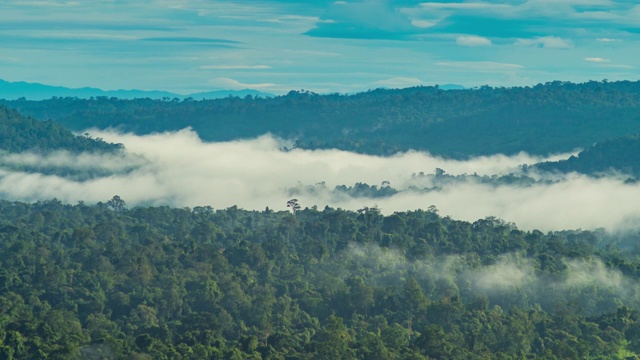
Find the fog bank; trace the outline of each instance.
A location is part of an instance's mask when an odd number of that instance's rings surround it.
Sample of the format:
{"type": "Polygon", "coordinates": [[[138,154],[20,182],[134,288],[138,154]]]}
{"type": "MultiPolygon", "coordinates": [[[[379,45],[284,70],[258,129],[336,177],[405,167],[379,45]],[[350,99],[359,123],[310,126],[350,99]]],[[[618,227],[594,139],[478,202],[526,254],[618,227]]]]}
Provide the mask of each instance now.
{"type": "Polygon", "coordinates": [[[417,182],[413,175],[422,172],[429,174],[439,167],[450,174],[507,174],[519,171],[519,165],[569,157],[565,154],[549,158],[541,158],[527,155],[478,157],[467,161],[448,160],[417,152],[410,152],[388,157],[371,156],[336,150],[302,150],[281,151],[284,143],[270,136],[249,140],[218,143],[203,143],[193,131],[187,129],[177,132],[140,136],[109,131],[90,131],[92,135],[125,145],[127,153],[123,155],[73,155],[63,152],[40,156],[32,154],[17,154],[0,157],[0,195],[11,200],[32,201],[55,198],[69,203],[106,201],[117,194],[130,205],[169,205],[183,207],[209,205],[215,208],[224,208],[236,205],[242,208],[262,210],[266,207],[286,211],[286,202],[291,198],[290,189],[302,185],[312,185],[323,182],[328,191],[309,192],[296,195],[302,207],[339,207],[353,210],[376,205],[386,214],[436,205],[442,215],[449,215],[457,219],[472,221],[489,216],[495,216],[514,223],[521,229],[555,230],[635,227],[640,216],[640,209],[634,205],[640,201],[640,186],[628,184],[614,178],[595,179],[573,174],[553,184],[538,183],[530,186],[500,185],[496,186],[470,181],[454,183],[429,192],[407,190],[417,182]],[[337,197],[329,191],[339,185],[351,186],[359,182],[377,186],[386,181],[400,193],[389,197],[369,198],[337,197]],[[51,175],[36,169],[47,166],[91,171],[102,175],[84,178],[51,175]]]}
{"type": "Polygon", "coordinates": [[[556,273],[541,270],[539,258],[525,258],[522,254],[514,253],[499,255],[493,264],[483,265],[478,258],[464,258],[471,255],[458,255],[431,257],[409,261],[400,251],[380,247],[375,244],[352,244],[341,254],[340,263],[344,264],[338,276],[344,279],[360,275],[359,271],[367,272],[369,279],[379,285],[400,287],[410,276],[417,280],[430,298],[435,299],[455,293],[460,293],[466,303],[472,301],[478,296],[485,296],[492,305],[499,305],[506,309],[514,305],[524,308],[539,305],[548,311],[553,311],[557,306],[575,301],[575,312],[590,314],[598,314],[617,310],[621,302],[633,306],[640,306],[640,284],[636,279],[623,275],[619,270],[607,267],[600,258],[576,259],[559,258],[559,266],[561,270],[556,273]]]}

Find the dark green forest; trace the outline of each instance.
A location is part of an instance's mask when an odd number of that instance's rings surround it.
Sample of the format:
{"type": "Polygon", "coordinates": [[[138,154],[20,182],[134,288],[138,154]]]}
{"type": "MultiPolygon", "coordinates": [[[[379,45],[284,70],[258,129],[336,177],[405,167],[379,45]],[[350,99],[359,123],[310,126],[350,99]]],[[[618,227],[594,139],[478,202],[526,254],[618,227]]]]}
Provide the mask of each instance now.
{"type": "Polygon", "coordinates": [[[268,133],[297,141],[297,146],[307,148],[334,148],[371,154],[386,155],[409,150],[429,151],[433,154],[454,158],[501,153],[512,154],[522,151],[540,155],[572,151],[577,148],[587,148],[595,143],[628,135],[640,133],[640,82],[622,81],[618,82],[594,81],[579,84],[557,81],[530,87],[496,88],[487,86],[464,90],[443,90],[436,87],[418,87],[390,90],[381,89],[350,95],[332,94],[322,95],[301,90],[273,98],[235,97],[214,100],[176,99],[153,100],[149,99],[122,100],[117,98],[99,97],[89,99],[61,98],[40,101],[18,100],[0,102],[25,114],[41,120],[53,119],[75,132],[89,128],[116,128],[141,134],[181,129],[190,126],[206,141],[224,141],[254,137],[268,133]]]}
{"type": "Polygon", "coordinates": [[[2,359],[497,359],[633,359],[640,350],[640,260],[637,245],[638,234],[613,237],[602,232],[570,231],[544,233],[518,230],[515,225],[491,217],[468,223],[440,216],[435,208],[383,216],[377,208],[364,208],[356,212],[332,208],[299,208],[296,212],[246,211],[234,207],[215,211],[210,207],[180,208],[158,207],[130,208],[117,196],[105,203],[68,205],[52,200],[32,204],[0,201],[0,353],[2,359]]]}
{"type": "MultiPolygon", "coordinates": [[[[86,134],[78,136],[54,120],[41,121],[0,105],[0,150],[6,153],[35,152],[43,154],[57,150],[62,150],[74,153],[90,152],[97,153],[115,153],[124,149],[123,144],[110,144],[99,138],[95,139],[86,134]]],[[[636,135],[627,135],[592,144],[575,156],[560,161],[526,165],[525,170],[535,170],[565,173],[576,172],[595,176],[613,172],[636,178],[640,177],[640,137],[636,135]]],[[[442,181],[464,181],[470,179],[485,183],[529,185],[536,182],[525,175],[495,176],[487,178],[474,175],[453,176],[446,174],[435,179],[442,181]]],[[[358,197],[376,197],[393,195],[397,192],[392,188],[377,189],[365,184],[357,184],[350,187],[342,186],[334,191],[358,197]]],[[[35,169],[29,168],[19,169],[13,168],[13,170],[35,171],[47,174],[51,173],[83,179],[105,174],[75,174],[54,169],[41,168],[35,169]]],[[[297,194],[294,188],[292,195],[297,194]]],[[[0,167],[8,165],[0,163],[0,167]]]]}
{"type": "MultiPolygon", "coordinates": [[[[97,204],[66,204],[54,199],[28,203],[0,200],[0,359],[439,359],[638,359],[640,350],[640,233],[572,230],[548,232],[519,230],[516,225],[491,216],[471,223],[440,215],[436,207],[385,215],[375,206],[353,211],[298,203],[297,193],[331,190],[337,196],[371,198],[393,196],[399,192],[388,183],[340,185],[330,190],[320,183],[290,189],[289,211],[251,211],[238,208],[130,206],[118,196],[97,204]]],[[[528,176],[527,171],[576,172],[597,176],[614,170],[637,179],[638,171],[640,82],[591,82],[583,84],[556,82],[525,88],[488,88],[446,91],[433,87],[373,91],[354,95],[320,95],[302,91],[275,98],[229,98],[218,100],[136,100],[55,98],[43,101],[0,101],[10,108],[0,106],[0,148],[3,154],[27,152],[46,155],[62,149],[74,153],[125,153],[122,145],[71,133],[90,127],[113,128],[144,133],[193,127],[204,140],[215,141],[254,137],[268,132],[298,141],[296,147],[337,148],[374,154],[390,154],[415,148],[458,159],[481,154],[529,152],[539,154],[586,149],[566,160],[523,167],[523,173],[503,175],[449,174],[438,168],[433,174],[413,173],[414,180],[429,180],[430,187],[408,190],[429,192],[453,183],[470,181],[497,186],[528,186],[548,181],[528,176]]],[[[15,168],[0,162],[1,169],[53,174],[80,181],[105,174],[57,167],[15,168]]]]}
{"type": "Polygon", "coordinates": [[[637,135],[631,135],[609,140],[607,140],[593,145],[578,154],[567,159],[556,162],[547,162],[536,164],[533,168],[544,171],[565,173],[574,172],[591,175],[605,175],[608,173],[617,172],[623,175],[630,176],[636,179],[640,177],[640,137],[637,135]]]}
{"type": "Polygon", "coordinates": [[[110,144],[105,142],[100,139],[93,139],[87,136],[77,136],[67,129],[55,121],[39,121],[31,117],[26,117],[16,111],[0,105],[0,151],[15,153],[26,151],[44,153],[55,150],[63,150],[76,153],[85,152],[115,152],[123,147],[119,144],[110,144]]]}

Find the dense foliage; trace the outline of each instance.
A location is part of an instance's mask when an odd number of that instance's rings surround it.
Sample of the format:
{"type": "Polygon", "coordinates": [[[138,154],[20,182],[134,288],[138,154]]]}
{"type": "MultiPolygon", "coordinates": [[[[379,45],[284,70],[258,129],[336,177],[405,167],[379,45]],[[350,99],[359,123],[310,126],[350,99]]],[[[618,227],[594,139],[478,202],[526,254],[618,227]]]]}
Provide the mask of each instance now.
{"type": "Polygon", "coordinates": [[[79,131],[92,127],[106,128],[111,127],[142,133],[177,130],[191,125],[205,141],[221,141],[254,137],[269,132],[284,138],[298,140],[298,146],[309,148],[336,148],[374,154],[386,154],[413,149],[451,157],[463,157],[500,153],[511,154],[523,151],[536,154],[564,152],[587,147],[596,142],[640,132],[638,109],[640,105],[640,82],[592,82],[577,84],[556,81],[531,87],[497,88],[486,87],[464,90],[442,90],[436,87],[418,87],[395,90],[377,90],[351,95],[320,95],[303,91],[292,91],[288,95],[272,98],[235,97],[213,100],[176,99],[167,101],[146,99],[126,100],[104,97],[88,99],[58,98],[42,101],[17,100],[0,102],[39,119],[54,119],[71,129],[79,131]]]}
{"type": "Polygon", "coordinates": [[[637,134],[623,137],[598,143],[581,152],[576,156],[572,156],[568,159],[555,162],[548,162],[537,164],[534,168],[540,170],[547,171],[567,172],[576,172],[591,175],[600,175],[610,173],[618,173],[636,178],[640,178],[640,138],[637,134]]]}
{"type": "MultiPolygon", "coordinates": [[[[357,210],[303,208],[295,198],[286,202],[291,212],[249,211],[238,209],[147,207],[130,208],[117,196],[105,203],[69,205],[53,200],[29,204],[0,200],[0,359],[598,359],[638,358],[640,347],[640,233],[610,234],[600,231],[527,232],[494,217],[467,223],[439,215],[436,208],[383,215],[376,207],[357,210]]],[[[211,101],[173,101],[57,98],[40,102],[21,100],[6,103],[41,119],[54,118],[75,129],[116,126],[143,133],[193,126],[205,140],[227,140],[270,133],[299,140],[298,146],[340,148],[380,154],[409,149],[421,149],[458,157],[484,153],[526,151],[542,153],[569,150],[611,137],[637,132],[640,82],[570,84],[555,82],[530,88],[443,91],[434,87],[376,91],[348,96],[295,92],[274,99],[234,98],[211,101]]],[[[79,153],[117,150],[120,146],[72,134],[52,121],[41,122],[0,106],[0,149],[6,152],[32,151],[44,154],[43,162],[27,166],[4,153],[1,167],[57,175],[79,180],[108,175],[97,169],[57,168],[46,163],[56,149],[79,153]]],[[[638,136],[627,136],[598,144],[563,162],[539,164],[536,169],[594,174],[615,169],[637,177],[638,136]]],[[[501,176],[451,175],[438,168],[433,174],[415,173],[409,190],[427,192],[455,183],[474,182],[496,186],[514,184],[526,186],[546,181],[518,173],[501,176]]],[[[290,189],[291,195],[326,191],[337,197],[385,197],[400,193],[385,181],[380,186],[361,183],[327,189],[324,183],[290,189]]],[[[114,171],[129,172],[144,158],[114,171]]]]}
{"type": "Polygon", "coordinates": [[[0,105],[0,152],[21,152],[26,151],[45,152],[53,150],[63,150],[73,152],[103,152],[114,151],[121,148],[121,145],[111,144],[105,142],[99,139],[95,139],[85,136],[77,136],[59,124],[51,120],[42,122],[30,117],[25,117],[15,111],[0,105]]]}
{"type": "Polygon", "coordinates": [[[364,208],[356,212],[333,209],[302,208],[292,199],[294,212],[246,211],[234,207],[215,211],[209,207],[184,208],[154,207],[127,208],[123,200],[116,196],[106,203],[66,205],[54,200],[32,204],[0,202],[0,359],[425,359],[587,359],[634,358],[640,351],[640,257],[632,245],[638,235],[613,239],[601,232],[569,231],[544,234],[538,231],[527,232],[491,217],[471,223],[439,216],[436,209],[382,215],[377,208],[364,208]]]}

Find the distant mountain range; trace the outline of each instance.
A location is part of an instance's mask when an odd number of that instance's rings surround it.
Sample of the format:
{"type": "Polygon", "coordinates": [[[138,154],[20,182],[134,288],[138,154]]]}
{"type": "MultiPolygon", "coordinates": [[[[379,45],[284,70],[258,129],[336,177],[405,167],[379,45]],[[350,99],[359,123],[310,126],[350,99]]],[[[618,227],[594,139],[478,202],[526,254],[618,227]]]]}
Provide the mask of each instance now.
{"type": "Polygon", "coordinates": [[[236,97],[246,97],[247,95],[265,97],[273,97],[273,94],[258,91],[253,89],[233,90],[220,90],[196,93],[185,95],[164,91],[124,90],[104,90],[96,88],[87,87],[79,88],[70,88],[58,86],[54,86],[37,83],[19,82],[11,82],[0,80],[0,99],[13,100],[24,98],[28,100],[45,100],[54,97],[74,97],[85,99],[104,96],[125,99],[145,98],[158,99],[168,98],[172,99],[176,98],[181,99],[192,98],[196,100],[209,99],[217,99],[231,96],[236,97]]]}

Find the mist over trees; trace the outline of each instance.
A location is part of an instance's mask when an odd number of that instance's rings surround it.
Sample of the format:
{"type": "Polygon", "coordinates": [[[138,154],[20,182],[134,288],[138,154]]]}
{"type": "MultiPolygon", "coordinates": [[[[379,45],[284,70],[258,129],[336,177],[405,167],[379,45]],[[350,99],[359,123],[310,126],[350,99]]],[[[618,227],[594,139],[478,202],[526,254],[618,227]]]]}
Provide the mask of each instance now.
{"type": "Polygon", "coordinates": [[[0,325],[0,354],[6,358],[88,359],[478,359],[523,357],[544,359],[629,358],[640,352],[640,271],[635,233],[615,238],[601,232],[567,231],[544,234],[538,231],[527,232],[493,217],[469,223],[439,216],[436,208],[382,216],[375,207],[355,212],[333,209],[301,208],[295,212],[247,211],[235,207],[219,210],[211,208],[127,207],[125,200],[116,196],[106,203],[66,205],[54,200],[29,204],[0,201],[0,325]]]}
{"type": "Polygon", "coordinates": [[[640,105],[640,82],[621,81],[617,82],[595,81],[579,84],[557,81],[530,87],[494,88],[486,86],[468,90],[442,90],[437,87],[419,87],[391,90],[380,89],[352,95],[329,94],[321,95],[301,90],[274,98],[234,97],[212,100],[185,99],[161,100],[144,99],[126,100],[104,97],[88,99],[56,98],[42,101],[14,100],[1,103],[42,120],[54,119],[70,129],[78,131],[93,127],[105,129],[111,127],[140,134],[177,130],[190,126],[206,141],[225,141],[243,138],[252,138],[268,133],[287,139],[297,140],[296,146],[307,148],[334,148],[371,154],[392,154],[399,151],[418,150],[454,158],[501,153],[514,154],[523,151],[533,154],[546,154],[572,151],[577,148],[586,148],[598,142],[640,132],[637,109],[640,105]]]}
{"type": "Polygon", "coordinates": [[[441,215],[435,206],[384,215],[378,206],[363,206],[355,212],[329,206],[322,209],[306,202],[308,193],[325,192],[354,199],[379,199],[434,191],[457,184],[479,184],[484,192],[506,186],[538,190],[548,184],[562,184],[562,177],[546,179],[537,172],[577,172],[597,177],[619,172],[630,178],[624,186],[633,186],[638,171],[640,82],[603,82],[579,84],[555,82],[524,88],[489,88],[447,91],[432,87],[372,91],[353,95],[320,95],[298,90],[277,98],[229,98],[217,100],[125,100],[103,97],[88,99],[58,98],[42,101],[0,101],[9,107],[0,106],[0,180],[15,172],[56,177],[54,187],[96,179],[132,180],[139,169],[155,168],[144,157],[127,157],[122,145],[71,133],[62,124],[72,130],[113,127],[142,134],[193,127],[205,141],[252,138],[268,132],[297,142],[279,153],[298,147],[312,149],[337,148],[364,153],[389,155],[399,151],[424,150],[451,158],[525,151],[538,155],[585,149],[569,159],[523,167],[521,172],[501,175],[451,174],[439,167],[432,173],[413,173],[409,188],[397,189],[387,180],[373,184],[360,182],[327,188],[325,183],[290,187],[281,205],[290,211],[244,210],[236,205],[216,210],[213,204],[189,207],[131,206],[121,194],[96,204],[67,204],[52,198],[33,203],[0,201],[0,359],[516,359],[629,359],[640,358],[640,233],[636,225],[614,233],[601,230],[523,231],[514,224],[492,216],[468,222],[441,215]]]}

